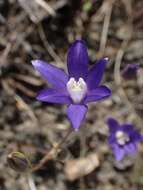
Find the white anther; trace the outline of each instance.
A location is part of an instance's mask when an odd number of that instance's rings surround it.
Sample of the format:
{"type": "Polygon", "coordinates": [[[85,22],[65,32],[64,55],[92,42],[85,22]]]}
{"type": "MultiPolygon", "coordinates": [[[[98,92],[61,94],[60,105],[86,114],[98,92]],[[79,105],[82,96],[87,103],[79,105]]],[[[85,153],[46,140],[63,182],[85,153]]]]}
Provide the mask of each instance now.
{"type": "Polygon", "coordinates": [[[130,140],[129,137],[125,132],[121,131],[117,131],[115,135],[116,137],[117,143],[120,145],[124,145],[130,140]]]}
{"type": "Polygon", "coordinates": [[[70,78],[68,82],[67,83],[67,89],[71,98],[72,99],[74,103],[80,103],[83,99],[85,96],[87,92],[87,86],[83,78],[79,78],[79,79],[77,82],[74,78],[70,78]]]}

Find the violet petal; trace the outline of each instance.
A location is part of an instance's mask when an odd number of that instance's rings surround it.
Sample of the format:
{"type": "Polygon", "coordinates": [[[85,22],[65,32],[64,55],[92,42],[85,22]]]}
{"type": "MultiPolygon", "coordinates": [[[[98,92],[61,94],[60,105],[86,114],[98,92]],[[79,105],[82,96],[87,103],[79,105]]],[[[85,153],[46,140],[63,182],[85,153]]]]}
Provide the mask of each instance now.
{"type": "Polygon", "coordinates": [[[66,88],[66,84],[68,81],[68,77],[66,73],[62,70],[52,65],[40,60],[35,60],[31,62],[33,63],[32,64],[36,70],[40,72],[40,73],[43,77],[44,78],[54,87],[58,89],[65,88],[66,88]]]}
{"type": "Polygon", "coordinates": [[[115,135],[112,133],[108,138],[108,142],[111,146],[112,145],[115,143],[116,143],[117,140],[116,139],[115,135]]]}
{"type": "Polygon", "coordinates": [[[118,144],[114,144],[112,147],[114,155],[117,161],[121,161],[125,155],[125,152],[124,147],[120,147],[118,144]]]}
{"type": "Polygon", "coordinates": [[[126,154],[133,155],[135,155],[137,150],[137,147],[135,143],[130,143],[126,145],[125,146],[124,150],[126,151],[126,154]]]}
{"type": "Polygon", "coordinates": [[[88,89],[89,89],[91,90],[96,88],[100,83],[102,79],[103,75],[106,65],[108,62],[108,58],[103,58],[105,59],[100,59],[89,71],[87,78],[86,82],[87,80],[88,89]]]}
{"type": "Polygon", "coordinates": [[[69,49],[67,59],[67,63],[69,75],[70,77],[74,77],[77,81],[81,76],[81,78],[85,79],[87,75],[88,71],[88,62],[89,62],[87,50],[85,42],[81,40],[78,40],[74,42],[69,49]]]}
{"type": "Polygon", "coordinates": [[[131,141],[136,142],[142,141],[143,140],[143,136],[136,130],[135,130],[133,125],[131,124],[124,124],[121,126],[123,129],[123,131],[127,133],[130,137],[131,141]]]}
{"type": "Polygon", "coordinates": [[[132,142],[138,142],[143,141],[143,137],[142,134],[141,134],[137,131],[136,130],[132,131],[132,133],[130,135],[130,139],[131,137],[132,142]]]}
{"type": "Polygon", "coordinates": [[[110,89],[105,86],[99,86],[101,87],[97,87],[96,89],[89,91],[84,101],[86,103],[97,101],[101,100],[102,99],[109,97],[111,94],[111,93],[110,89]]]}
{"type": "Polygon", "coordinates": [[[118,132],[116,131],[119,130],[120,127],[118,122],[116,122],[118,121],[113,118],[108,118],[107,123],[111,134],[114,133],[118,132]]]}
{"type": "Polygon", "coordinates": [[[67,104],[70,104],[71,102],[71,101],[68,95],[65,91],[61,92],[63,91],[58,91],[54,89],[46,89],[42,90],[38,93],[37,100],[45,102],[54,103],[65,104],[63,103],[67,104]]]}
{"type": "Polygon", "coordinates": [[[79,105],[71,104],[67,109],[67,114],[69,119],[71,123],[73,128],[77,131],[79,128],[84,119],[87,112],[87,108],[88,110],[87,106],[83,105],[79,105]]]}
{"type": "Polygon", "coordinates": [[[124,124],[120,126],[123,128],[123,131],[129,134],[134,130],[133,128],[135,127],[131,124],[124,124]]]}

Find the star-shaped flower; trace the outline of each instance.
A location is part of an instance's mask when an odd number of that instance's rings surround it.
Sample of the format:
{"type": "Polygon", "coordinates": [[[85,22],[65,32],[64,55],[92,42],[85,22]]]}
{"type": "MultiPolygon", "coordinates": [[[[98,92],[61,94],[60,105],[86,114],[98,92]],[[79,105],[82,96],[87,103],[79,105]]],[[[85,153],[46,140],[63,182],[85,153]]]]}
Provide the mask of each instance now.
{"type": "Polygon", "coordinates": [[[143,140],[143,136],[138,132],[135,130],[133,125],[131,124],[124,124],[120,125],[115,119],[111,118],[109,118],[107,122],[109,129],[110,134],[109,137],[109,143],[112,149],[116,159],[117,160],[119,161],[123,159],[125,155],[135,155],[135,154],[137,151],[137,143],[138,143],[143,140]]]}
{"type": "Polygon", "coordinates": [[[95,102],[101,100],[110,96],[112,92],[105,86],[98,86],[101,81],[108,59],[106,58],[100,60],[88,71],[88,66],[89,60],[86,46],[85,42],[81,40],[78,40],[73,43],[69,49],[67,59],[68,75],[62,70],[52,65],[40,60],[35,60],[31,62],[37,71],[38,70],[45,79],[50,83],[51,87],[43,90],[38,93],[37,99],[44,102],[64,104],[68,104],[67,113],[68,117],[74,129],[78,130],[81,124],[84,119],[87,112],[87,103],[91,102],[95,102]]]}

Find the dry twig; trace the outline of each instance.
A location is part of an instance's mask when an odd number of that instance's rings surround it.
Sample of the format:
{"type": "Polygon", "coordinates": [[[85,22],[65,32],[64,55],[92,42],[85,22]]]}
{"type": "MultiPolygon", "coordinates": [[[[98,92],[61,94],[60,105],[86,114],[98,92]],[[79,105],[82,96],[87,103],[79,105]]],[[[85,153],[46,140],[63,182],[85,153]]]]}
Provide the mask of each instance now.
{"type": "Polygon", "coordinates": [[[70,127],[66,135],[61,141],[62,142],[60,142],[53,147],[40,161],[37,165],[36,164],[34,168],[33,166],[32,172],[34,172],[38,170],[43,168],[43,167],[49,160],[54,159],[56,158],[57,154],[57,152],[58,154],[62,146],[65,142],[69,136],[72,132],[72,130],[70,127]]]}

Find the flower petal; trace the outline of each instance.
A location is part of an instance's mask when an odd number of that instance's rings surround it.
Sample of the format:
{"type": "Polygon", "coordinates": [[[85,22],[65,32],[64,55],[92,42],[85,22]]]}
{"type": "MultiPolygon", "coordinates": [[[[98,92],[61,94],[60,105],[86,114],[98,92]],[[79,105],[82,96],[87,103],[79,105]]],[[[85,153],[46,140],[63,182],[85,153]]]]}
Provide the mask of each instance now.
{"type": "Polygon", "coordinates": [[[101,87],[97,87],[96,89],[89,91],[84,101],[86,103],[93,102],[94,101],[98,101],[105,98],[109,97],[111,94],[111,93],[110,89],[105,86],[99,86],[101,87]]]}
{"type": "Polygon", "coordinates": [[[118,121],[113,118],[108,118],[107,123],[111,134],[114,133],[116,133],[120,128],[119,123],[117,122],[118,121]]]}
{"type": "Polygon", "coordinates": [[[120,146],[116,144],[115,143],[113,147],[112,145],[112,148],[115,158],[117,161],[121,161],[125,155],[125,152],[124,147],[120,147],[120,146]]]}
{"type": "Polygon", "coordinates": [[[103,75],[106,65],[108,62],[108,58],[103,58],[105,59],[100,59],[89,71],[87,78],[87,82],[88,88],[89,89],[91,90],[96,88],[98,86],[102,79],[103,75]]]}
{"type": "Polygon", "coordinates": [[[114,145],[112,144],[116,143],[117,140],[116,139],[115,134],[111,133],[113,134],[110,134],[109,138],[108,136],[108,142],[110,145],[114,145]]]}
{"type": "Polygon", "coordinates": [[[87,106],[83,105],[79,105],[71,104],[67,109],[67,111],[68,117],[73,127],[77,132],[81,124],[84,119],[87,112],[87,108],[88,110],[87,106]]]}
{"type": "Polygon", "coordinates": [[[137,150],[137,147],[135,143],[130,143],[124,146],[126,147],[124,148],[126,152],[126,154],[133,155],[135,155],[137,150]]]}
{"type": "Polygon", "coordinates": [[[77,81],[80,77],[84,79],[87,77],[88,69],[88,62],[89,62],[87,50],[85,42],[81,40],[78,40],[74,42],[69,49],[67,58],[67,62],[68,70],[70,77],[74,77],[77,81]]]}
{"type": "Polygon", "coordinates": [[[45,102],[53,103],[66,104],[70,104],[71,102],[71,101],[68,95],[64,90],[64,92],[58,91],[54,89],[43,89],[45,90],[41,90],[38,95],[37,98],[37,100],[45,102]]]}
{"type": "Polygon", "coordinates": [[[138,142],[143,140],[143,136],[136,130],[135,130],[133,125],[131,124],[124,124],[120,127],[122,127],[124,132],[125,132],[129,135],[132,142],[138,142]]]}
{"type": "Polygon", "coordinates": [[[134,130],[134,132],[133,130],[131,134],[130,132],[130,138],[132,142],[138,142],[143,141],[143,135],[141,134],[136,130],[134,130]]]}
{"type": "Polygon", "coordinates": [[[123,129],[123,131],[129,134],[134,130],[134,126],[131,124],[122,124],[121,126],[123,129]]]}
{"type": "Polygon", "coordinates": [[[66,86],[67,81],[68,83],[68,77],[66,73],[60,69],[52,65],[40,60],[35,60],[31,62],[33,63],[32,64],[36,70],[40,72],[43,77],[54,87],[58,89],[65,88],[66,86]]]}

